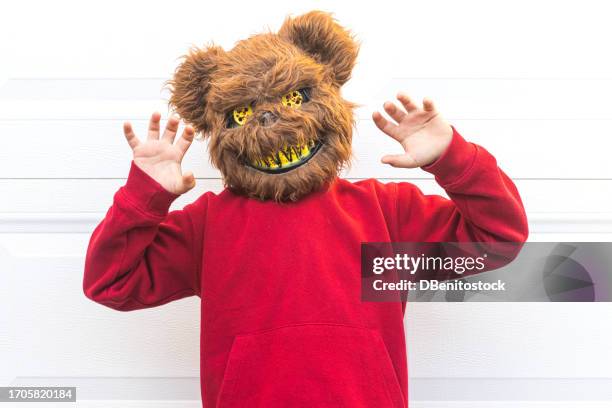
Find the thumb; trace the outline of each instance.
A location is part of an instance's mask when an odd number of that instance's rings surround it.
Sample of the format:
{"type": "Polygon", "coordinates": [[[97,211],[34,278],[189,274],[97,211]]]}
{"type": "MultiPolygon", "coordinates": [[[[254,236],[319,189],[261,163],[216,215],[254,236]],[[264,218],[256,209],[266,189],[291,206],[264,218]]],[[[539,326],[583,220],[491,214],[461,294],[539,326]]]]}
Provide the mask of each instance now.
{"type": "Polygon", "coordinates": [[[185,172],[182,176],[183,192],[184,193],[190,190],[195,187],[196,183],[195,178],[192,172],[188,171],[189,172],[185,172]]]}
{"type": "Polygon", "coordinates": [[[385,164],[388,164],[394,167],[407,168],[414,168],[419,167],[418,163],[408,154],[395,154],[391,155],[386,155],[382,157],[381,162],[385,164]]]}

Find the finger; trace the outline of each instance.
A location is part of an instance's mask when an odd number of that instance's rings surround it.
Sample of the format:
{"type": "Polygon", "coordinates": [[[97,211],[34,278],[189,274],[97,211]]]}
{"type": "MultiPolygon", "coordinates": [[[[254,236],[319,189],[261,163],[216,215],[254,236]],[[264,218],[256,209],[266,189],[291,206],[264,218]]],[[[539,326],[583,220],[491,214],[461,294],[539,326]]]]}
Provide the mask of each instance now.
{"type": "Polygon", "coordinates": [[[160,124],[161,114],[158,112],[154,112],[151,117],[149,124],[148,133],[148,140],[155,140],[159,139],[160,124]]]}
{"type": "Polygon", "coordinates": [[[406,112],[405,112],[394,103],[392,102],[386,101],[383,106],[386,113],[397,122],[401,122],[406,116],[406,112]]]}
{"type": "Polygon", "coordinates": [[[397,130],[398,126],[384,118],[382,114],[376,111],[372,115],[373,120],[375,124],[381,131],[397,140],[397,130]]]}
{"type": "Polygon", "coordinates": [[[175,138],[178,128],[179,124],[179,120],[178,116],[174,115],[173,116],[169,118],[166,127],[162,136],[162,140],[163,140],[171,144],[174,142],[175,138]]]}
{"type": "Polygon", "coordinates": [[[125,137],[131,149],[134,150],[140,143],[133,130],[130,122],[125,122],[123,125],[123,129],[125,137]]]}
{"type": "Polygon", "coordinates": [[[412,100],[408,95],[402,92],[397,93],[397,98],[402,104],[408,113],[418,110],[418,107],[412,100]]]}
{"type": "Polygon", "coordinates": [[[434,112],[436,109],[434,103],[430,98],[426,97],[423,100],[423,107],[425,111],[430,112],[434,112]]]}
{"type": "Polygon", "coordinates": [[[195,178],[192,172],[188,171],[189,172],[185,172],[182,176],[183,189],[182,193],[184,193],[190,190],[194,187],[196,183],[195,178]]]}
{"type": "Polygon", "coordinates": [[[185,128],[181,136],[176,145],[179,150],[181,155],[181,160],[192,143],[195,133],[192,127],[188,125],[185,128]]]}
{"type": "Polygon", "coordinates": [[[394,167],[409,168],[414,168],[419,167],[418,163],[411,157],[407,154],[396,154],[392,155],[386,155],[381,158],[382,163],[388,164],[394,167]]]}

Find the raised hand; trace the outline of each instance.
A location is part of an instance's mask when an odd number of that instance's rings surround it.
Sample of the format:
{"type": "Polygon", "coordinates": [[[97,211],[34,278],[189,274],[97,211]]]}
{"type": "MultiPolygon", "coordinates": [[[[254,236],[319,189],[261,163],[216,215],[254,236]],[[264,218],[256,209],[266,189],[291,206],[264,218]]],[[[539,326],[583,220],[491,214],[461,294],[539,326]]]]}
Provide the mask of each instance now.
{"type": "Polygon", "coordinates": [[[450,124],[444,120],[436,109],[432,101],[428,98],[423,98],[423,107],[419,108],[406,94],[399,92],[397,98],[404,108],[398,107],[395,103],[387,101],[383,106],[385,111],[394,121],[387,120],[380,112],[374,112],[372,118],[379,129],[399,142],[404,150],[403,154],[384,155],[382,162],[395,167],[412,168],[425,166],[434,162],[443,153],[450,143],[453,133],[450,124]]]}
{"type": "Polygon", "coordinates": [[[191,126],[186,126],[178,141],[174,143],[179,123],[178,117],[172,116],[168,121],[162,137],[160,139],[160,113],[154,112],[150,118],[147,141],[141,142],[135,135],[129,122],[124,123],[123,128],[126,139],[133,152],[133,160],[136,165],[159,183],[168,191],[175,194],[182,194],[195,187],[195,179],[192,172],[182,173],[181,164],[183,158],[194,138],[195,132],[191,126]]]}

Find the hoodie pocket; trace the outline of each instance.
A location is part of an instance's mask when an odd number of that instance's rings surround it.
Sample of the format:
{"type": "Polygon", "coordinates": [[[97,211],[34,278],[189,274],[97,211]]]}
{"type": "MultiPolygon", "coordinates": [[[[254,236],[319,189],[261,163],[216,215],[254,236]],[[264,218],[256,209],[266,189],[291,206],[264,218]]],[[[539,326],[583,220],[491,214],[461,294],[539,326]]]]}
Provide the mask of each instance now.
{"type": "Polygon", "coordinates": [[[404,397],[386,347],[377,331],[371,329],[331,324],[306,324],[283,327],[255,333],[235,336],[217,400],[217,408],[258,407],[385,407],[397,408],[404,407],[404,397]]]}

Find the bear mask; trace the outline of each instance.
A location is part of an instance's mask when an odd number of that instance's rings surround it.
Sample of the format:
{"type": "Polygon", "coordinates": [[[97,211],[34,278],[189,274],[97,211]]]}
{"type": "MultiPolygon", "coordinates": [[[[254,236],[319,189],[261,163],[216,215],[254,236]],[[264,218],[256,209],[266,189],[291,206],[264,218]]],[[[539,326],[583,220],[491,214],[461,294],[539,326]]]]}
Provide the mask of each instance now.
{"type": "Polygon", "coordinates": [[[333,181],[340,171],[350,160],[354,104],[341,98],[340,88],[349,79],[357,57],[359,47],[350,32],[338,25],[329,13],[315,11],[293,18],[287,18],[278,32],[257,34],[239,42],[228,52],[214,45],[203,48],[192,48],[177,68],[172,79],[168,81],[170,92],[169,106],[175,111],[200,134],[208,139],[208,148],[212,164],[220,170],[226,187],[238,194],[262,200],[295,201],[333,181]]]}

